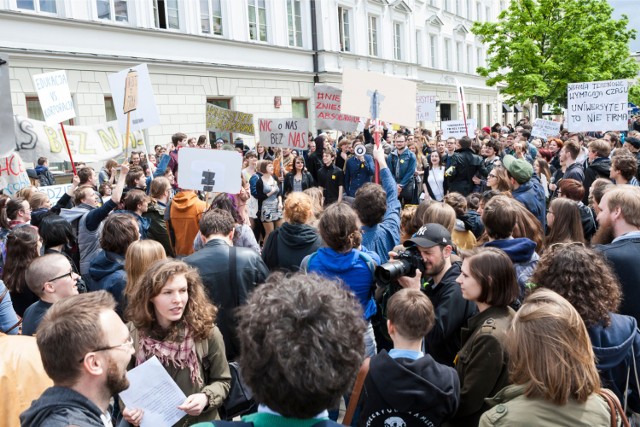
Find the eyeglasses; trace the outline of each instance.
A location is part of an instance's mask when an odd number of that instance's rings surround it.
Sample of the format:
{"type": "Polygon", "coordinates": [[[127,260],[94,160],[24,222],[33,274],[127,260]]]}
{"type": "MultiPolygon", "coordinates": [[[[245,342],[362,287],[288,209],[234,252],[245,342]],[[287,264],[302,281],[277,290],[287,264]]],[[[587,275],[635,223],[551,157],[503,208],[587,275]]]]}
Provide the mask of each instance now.
{"type": "Polygon", "coordinates": [[[73,270],[69,271],[69,272],[62,275],[56,277],[52,279],[48,280],[48,282],[52,282],[56,280],[64,278],[67,276],[69,276],[69,278],[73,278],[73,270]]]}
{"type": "MultiPolygon", "coordinates": [[[[86,353],[93,353],[97,352],[110,350],[115,349],[121,349],[128,350],[129,348],[133,348],[133,339],[130,335],[129,338],[123,343],[118,345],[102,347],[93,350],[86,353]]],[[[84,357],[80,359],[78,363],[82,363],[84,361],[84,357]]]]}

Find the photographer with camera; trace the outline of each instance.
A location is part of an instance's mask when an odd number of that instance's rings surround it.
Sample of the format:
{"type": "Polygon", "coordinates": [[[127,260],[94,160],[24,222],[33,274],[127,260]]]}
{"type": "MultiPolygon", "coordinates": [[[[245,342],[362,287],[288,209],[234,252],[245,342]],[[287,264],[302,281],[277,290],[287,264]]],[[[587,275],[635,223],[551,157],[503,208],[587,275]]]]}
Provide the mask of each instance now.
{"type": "Polygon", "coordinates": [[[435,325],[425,338],[425,353],[429,354],[438,362],[453,367],[455,357],[461,347],[461,329],[469,318],[476,313],[477,309],[473,303],[464,299],[460,287],[456,281],[461,272],[461,263],[451,261],[453,247],[450,232],[440,224],[430,223],[423,226],[408,240],[403,243],[407,250],[399,254],[391,253],[393,260],[376,268],[376,279],[390,283],[395,281],[404,288],[421,289],[430,299],[435,309],[435,325]]]}

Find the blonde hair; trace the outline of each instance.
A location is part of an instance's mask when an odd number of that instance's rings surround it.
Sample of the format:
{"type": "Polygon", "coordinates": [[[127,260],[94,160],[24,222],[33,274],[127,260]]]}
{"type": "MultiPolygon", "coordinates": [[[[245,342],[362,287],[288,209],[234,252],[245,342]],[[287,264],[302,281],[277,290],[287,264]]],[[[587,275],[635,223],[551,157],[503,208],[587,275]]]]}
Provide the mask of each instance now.
{"type": "Polygon", "coordinates": [[[284,216],[286,221],[290,223],[305,224],[309,222],[314,216],[312,201],[310,197],[306,194],[301,192],[292,192],[286,198],[284,206],[284,216]]]}
{"type": "Polygon", "coordinates": [[[449,205],[442,202],[434,202],[430,204],[425,212],[423,220],[423,224],[436,223],[441,225],[451,232],[453,231],[456,220],[456,214],[454,209],[449,205]]]}
{"type": "Polygon", "coordinates": [[[595,363],[595,357],[585,324],[577,311],[567,300],[551,290],[542,288],[537,290],[530,295],[516,314],[506,341],[506,347],[510,360],[510,376],[513,384],[526,384],[525,396],[542,398],[557,405],[565,405],[570,399],[583,404],[590,395],[600,390],[600,379],[595,363]]]}
{"type": "Polygon", "coordinates": [[[322,189],[318,187],[312,187],[303,191],[303,193],[309,196],[311,200],[312,204],[312,208],[315,219],[317,220],[321,217],[323,210],[323,204],[324,198],[322,189]]]}
{"type": "Polygon", "coordinates": [[[44,207],[45,204],[50,201],[50,200],[47,194],[40,192],[35,192],[33,193],[32,193],[28,201],[33,212],[34,211],[44,207]]]}
{"type": "Polygon", "coordinates": [[[127,250],[125,258],[125,269],[127,276],[127,281],[124,293],[129,299],[132,295],[137,283],[147,270],[155,261],[166,258],[165,250],[159,242],[150,239],[136,241],[131,244],[127,250]]]}

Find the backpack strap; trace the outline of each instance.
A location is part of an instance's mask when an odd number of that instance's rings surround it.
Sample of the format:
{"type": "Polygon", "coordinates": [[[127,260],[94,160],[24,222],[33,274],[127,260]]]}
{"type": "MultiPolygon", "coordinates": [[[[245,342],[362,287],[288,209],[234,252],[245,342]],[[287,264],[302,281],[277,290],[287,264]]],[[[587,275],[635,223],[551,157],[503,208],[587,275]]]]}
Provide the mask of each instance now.
{"type": "Polygon", "coordinates": [[[351,426],[353,417],[355,413],[358,404],[360,400],[361,393],[364,386],[364,382],[369,370],[370,358],[366,358],[360,368],[350,397],[349,403],[344,416],[343,421],[343,426],[351,426]]]}
{"type": "Polygon", "coordinates": [[[311,261],[315,256],[318,253],[316,252],[306,256],[302,261],[300,267],[300,271],[307,272],[308,272],[308,267],[311,261]]]}
{"type": "Polygon", "coordinates": [[[375,272],[376,265],[373,259],[367,254],[360,250],[358,250],[359,257],[366,263],[371,272],[372,276],[374,276],[375,272]]]}

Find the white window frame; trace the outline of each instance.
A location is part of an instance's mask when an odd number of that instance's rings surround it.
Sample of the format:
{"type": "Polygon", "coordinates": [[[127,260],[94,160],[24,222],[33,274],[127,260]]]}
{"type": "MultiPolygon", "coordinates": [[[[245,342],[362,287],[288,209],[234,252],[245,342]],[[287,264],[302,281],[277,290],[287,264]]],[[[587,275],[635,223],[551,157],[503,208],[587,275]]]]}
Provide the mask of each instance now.
{"type": "Polygon", "coordinates": [[[416,29],[416,62],[419,66],[423,64],[423,46],[422,31],[418,29],[417,31],[416,29]]]}
{"type": "Polygon", "coordinates": [[[182,11],[180,7],[180,0],[153,0],[152,4],[153,18],[154,27],[158,29],[178,31],[182,29],[182,23],[181,19],[182,11]],[[178,26],[176,27],[171,26],[169,16],[170,9],[169,6],[169,2],[175,2],[176,9],[172,8],[171,10],[175,10],[177,13],[178,26]],[[160,26],[160,6],[159,1],[162,1],[162,6],[164,7],[165,27],[160,26]]]}
{"type": "Polygon", "coordinates": [[[445,61],[444,65],[444,69],[448,71],[452,71],[453,70],[452,63],[452,43],[451,39],[445,37],[444,42],[444,57],[445,61]]]}
{"type": "Polygon", "coordinates": [[[378,15],[369,14],[367,18],[368,26],[367,24],[368,44],[368,52],[369,56],[378,57],[380,53],[379,48],[379,41],[378,36],[379,32],[378,25],[378,15]]]}
{"type": "Polygon", "coordinates": [[[269,36],[268,15],[269,9],[266,0],[248,0],[247,7],[249,31],[249,40],[256,42],[261,42],[265,43],[269,41],[269,36]],[[249,10],[253,6],[255,10],[255,16],[256,38],[251,38],[251,24],[249,10]],[[260,19],[260,9],[261,11],[260,3],[264,4],[265,17],[265,21],[263,24],[260,19]],[[261,39],[260,34],[260,29],[261,25],[265,27],[265,40],[261,39]]]}
{"type": "Polygon", "coordinates": [[[429,34],[429,44],[430,62],[430,66],[435,69],[438,68],[438,35],[436,34],[429,34]]]}
{"type": "Polygon", "coordinates": [[[474,73],[473,64],[473,49],[472,45],[467,45],[467,50],[466,48],[467,54],[466,53],[467,61],[467,72],[468,74],[472,74],[474,73]]]}
{"type": "Polygon", "coordinates": [[[492,20],[491,12],[492,14],[491,8],[490,6],[486,6],[485,9],[485,21],[489,22],[490,21],[492,20]]]}
{"type": "Polygon", "coordinates": [[[402,23],[398,21],[393,21],[394,53],[394,59],[399,61],[403,61],[403,35],[404,29],[402,23]]]}
{"type": "Polygon", "coordinates": [[[56,10],[55,12],[43,11],[41,8],[40,0],[31,0],[34,6],[34,9],[22,8],[18,6],[18,0],[14,0],[16,10],[28,12],[33,13],[43,14],[51,16],[57,16],[61,15],[62,8],[63,4],[61,4],[60,0],[54,0],[53,3],[55,4],[56,10]]]}
{"type": "Polygon", "coordinates": [[[287,18],[288,40],[289,46],[296,47],[303,47],[302,17],[302,4],[301,0],[287,0],[287,18]],[[295,15],[296,4],[298,9],[299,15],[295,15]],[[292,42],[292,36],[293,38],[293,45],[292,42]]]}
{"type": "Polygon", "coordinates": [[[468,20],[472,20],[473,19],[472,14],[472,0],[465,0],[466,2],[466,17],[468,20]]]}
{"type": "Polygon", "coordinates": [[[457,40],[456,45],[455,51],[456,59],[456,64],[455,62],[457,72],[463,72],[463,50],[462,52],[463,43],[457,40]]]}
{"type": "Polygon", "coordinates": [[[484,66],[482,48],[478,47],[476,49],[476,55],[477,67],[481,67],[484,66]]]}
{"type": "Polygon", "coordinates": [[[99,16],[98,3],[103,1],[103,0],[92,0],[95,8],[95,19],[96,19],[102,22],[109,22],[121,24],[127,24],[131,23],[131,11],[129,7],[130,5],[128,0],[104,0],[104,4],[105,3],[109,3],[109,8],[110,18],[102,18],[99,16]],[[126,8],[126,20],[118,20],[116,14],[115,4],[120,1],[124,1],[126,8]]]}
{"type": "Polygon", "coordinates": [[[476,3],[476,21],[481,22],[482,20],[482,5],[479,1],[477,2],[476,3]]]}
{"type": "Polygon", "coordinates": [[[353,48],[352,44],[351,29],[351,10],[341,5],[339,5],[337,9],[338,14],[339,36],[338,43],[339,41],[338,50],[344,52],[351,52],[353,48]]]}
{"type": "Polygon", "coordinates": [[[225,27],[222,0],[199,0],[199,5],[200,17],[199,21],[200,25],[200,33],[205,35],[216,36],[224,36],[225,27]],[[208,32],[202,28],[202,23],[206,16],[210,31],[208,32]],[[220,12],[220,17],[214,14],[215,6],[219,6],[217,8],[220,12]],[[215,23],[219,19],[220,32],[217,32],[215,23]],[[202,6],[203,2],[206,3],[207,9],[203,10],[202,6]]]}

